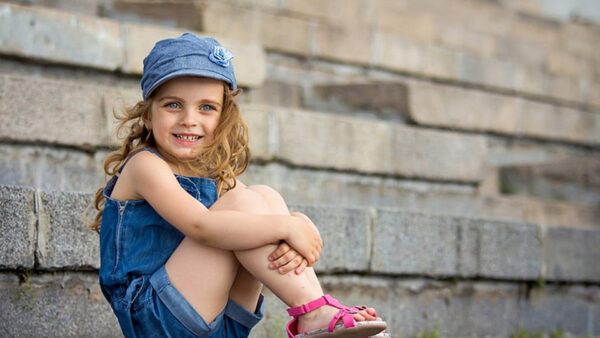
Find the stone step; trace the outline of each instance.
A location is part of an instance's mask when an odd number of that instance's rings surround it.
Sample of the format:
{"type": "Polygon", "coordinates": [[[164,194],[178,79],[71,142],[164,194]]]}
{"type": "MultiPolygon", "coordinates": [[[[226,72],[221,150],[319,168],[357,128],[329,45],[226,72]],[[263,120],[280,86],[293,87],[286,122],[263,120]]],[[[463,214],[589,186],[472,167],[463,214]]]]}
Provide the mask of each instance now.
{"type": "MultiPolygon", "coordinates": [[[[600,335],[598,320],[600,289],[597,285],[586,286],[574,285],[553,285],[535,286],[495,281],[441,281],[419,278],[396,279],[380,276],[362,276],[349,274],[342,276],[320,276],[324,291],[330,293],[346,304],[366,304],[377,309],[379,315],[385,319],[393,337],[412,337],[436,333],[443,337],[508,337],[523,330],[535,333],[543,332],[549,335],[553,332],[579,337],[600,335]]],[[[46,336],[52,331],[52,336],[67,337],[73,336],[122,337],[117,320],[101,293],[96,272],[68,271],[50,272],[32,272],[22,275],[0,269],[0,315],[3,336],[46,336]]],[[[265,300],[265,317],[253,330],[250,337],[285,337],[284,326],[289,319],[285,311],[286,306],[268,290],[264,288],[265,300]]]]}
{"type": "MultiPolygon", "coordinates": [[[[600,228],[546,226],[539,224],[492,219],[429,214],[383,208],[292,205],[291,209],[305,213],[317,224],[326,244],[322,258],[315,267],[318,272],[354,272],[395,276],[419,275],[440,278],[481,278],[522,281],[600,282],[600,269],[596,263],[600,257],[600,228]]],[[[0,190],[1,237],[0,268],[52,270],[61,269],[99,269],[98,236],[82,223],[82,216],[91,202],[91,194],[68,192],[41,191],[26,187],[2,186],[0,190]]]]}
{"type": "MultiPolygon", "coordinates": [[[[427,213],[433,212],[461,216],[488,217],[553,225],[577,226],[600,225],[600,208],[596,205],[585,205],[520,196],[491,196],[479,195],[476,187],[467,184],[437,183],[351,173],[331,172],[324,170],[293,168],[277,163],[263,164],[254,161],[240,178],[245,184],[264,184],[274,187],[290,204],[315,204],[345,206],[388,207],[427,213]]],[[[43,190],[92,192],[103,184],[102,164],[109,151],[101,150],[91,153],[75,149],[20,145],[0,144],[0,185],[17,185],[34,187],[43,190]]]]}
{"type": "Polygon", "coordinates": [[[570,158],[536,164],[508,166],[501,168],[499,175],[505,193],[520,195],[537,196],[542,198],[600,205],[600,158],[570,158]]]}
{"type": "MultiPolygon", "coordinates": [[[[461,8],[478,16],[500,15],[511,23],[509,31],[474,32],[465,27],[458,27],[442,13],[437,13],[434,7],[399,8],[388,2],[362,3],[347,7],[340,13],[340,6],[325,6],[316,13],[311,5],[283,2],[272,5],[215,1],[169,2],[167,8],[164,1],[115,1],[99,3],[103,15],[115,16],[118,20],[65,12],[38,6],[3,4],[0,13],[4,25],[0,37],[0,53],[31,59],[140,74],[142,57],[157,39],[180,34],[186,28],[215,35],[238,56],[234,60],[238,80],[242,86],[259,87],[265,76],[264,54],[261,48],[251,42],[263,44],[269,49],[303,57],[312,56],[353,65],[375,67],[385,70],[486,87],[494,91],[515,92],[570,104],[600,107],[598,64],[600,57],[593,47],[598,41],[598,34],[588,27],[574,23],[559,25],[542,25],[529,17],[513,16],[496,8],[472,8],[466,3],[461,8]],[[404,24],[411,22],[422,29],[416,29],[411,25],[398,29],[398,17],[404,24]],[[531,44],[538,48],[537,57],[531,59],[531,44]],[[346,24],[357,22],[357,15],[362,25],[346,24]],[[181,18],[180,22],[174,22],[174,17],[181,18]],[[58,30],[63,34],[51,34],[58,30]]],[[[94,15],[93,9],[83,11],[94,15]]]]}
{"type": "Polygon", "coordinates": [[[477,89],[459,87],[415,80],[407,80],[400,82],[377,82],[330,84],[320,84],[313,87],[311,96],[305,101],[309,108],[337,111],[346,113],[367,112],[386,119],[401,120],[409,120],[420,125],[481,132],[490,132],[512,136],[569,142],[597,147],[600,143],[600,114],[596,111],[588,111],[558,106],[524,98],[487,92],[477,89]]]}
{"type": "MultiPolygon", "coordinates": [[[[242,110],[251,130],[252,136],[250,145],[256,159],[267,160],[277,160],[304,167],[327,168],[338,170],[419,178],[439,181],[478,182],[483,178],[488,144],[484,136],[417,128],[399,124],[309,111],[266,106],[243,105],[242,110]]],[[[40,142],[87,149],[94,149],[119,146],[119,141],[115,137],[115,125],[113,117],[113,108],[119,109],[123,104],[131,104],[139,100],[139,90],[82,84],[60,80],[49,80],[31,77],[8,75],[0,78],[0,138],[12,142],[40,142]],[[64,125],[53,123],[57,121],[70,121],[64,125]]]]}
{"type": "MultiPolygon", "coordinates": [[[[303,211],[320,227],[326,248],[316,266],[323,288],[348,304],[367,304],[376,308],[394,335],[410,336],[436,332],[444,336],[476,336],[505,337],[524,329],[534,332],[560,332],[578,335],[599,335],[600,274],[595,263],[599,258],[600,229],[544,226],[539,224],[426,214],[393,210],[315,206],[292,206],[293,210],[303,211]]],[[[85,227],[79,220],[92,195],[83,193],[41,191],[25,187],[1,186],[0,192],[0,309],[3,336],[43,336],[50,332],[57,336],[121,336],[117,321],[103,297],[97,282],[98,256],[97,235],[85,227]]],[[[281,336],[286,319],[284,304],[266,289],[266,317],[253,332],[252,337],[281,336]]]]}
{"type": "MultiPolygon", "coordinates": [[[[98,69],[112,72],[116,71],[139,76],[143,68],[142,60],[159,39],[181,35],[185,30],[154,25],[120,22],[115,20],[45,8],[36,6],[24,6],[6,3],[0,3],[0,54],[50,63],[54,63],[98,69]]],[[[266,75],[266,63],[264,50],[261,45],[237,40],[227,37],[216,36],[219,41],[234,53],[233,63],[236,70],[236,77],[240,87],[257,87],[261,85],[266,75]]]]}

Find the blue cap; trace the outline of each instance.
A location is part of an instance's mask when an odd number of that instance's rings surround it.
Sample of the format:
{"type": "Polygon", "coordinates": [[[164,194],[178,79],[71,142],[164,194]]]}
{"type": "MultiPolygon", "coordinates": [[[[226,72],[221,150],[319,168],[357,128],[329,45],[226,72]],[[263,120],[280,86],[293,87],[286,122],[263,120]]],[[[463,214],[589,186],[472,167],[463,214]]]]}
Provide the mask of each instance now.
{"type": "Polygon", "coordinates": [[[230,51],[220,45],[218,41],[209,37],[200,37],[191,33],[185,33],[179,37],[161,40],[157,42],[143,62],[143,72],[141,83],[143,99],[147,100],[154,90],[163,83],[176,77],[187,76],[195,76],[211,78],[222,80],[229,84],[231,90],[237,90],[237,85],[231,60],[234,56],[230,51]]]}

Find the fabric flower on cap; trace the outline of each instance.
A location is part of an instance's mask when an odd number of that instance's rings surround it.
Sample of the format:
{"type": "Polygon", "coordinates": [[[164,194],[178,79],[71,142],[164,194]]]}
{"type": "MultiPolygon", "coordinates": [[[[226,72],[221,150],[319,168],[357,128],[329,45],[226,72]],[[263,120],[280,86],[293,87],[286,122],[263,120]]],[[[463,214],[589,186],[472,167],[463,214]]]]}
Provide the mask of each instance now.
{"type": "Polygon", "coordinates": [[[223,67],[227,67],[230,65],[230,61],[233,57],[233,55],[230,51],[225,48],[221,46],[214,46],[210,54],[209,55],[209,60],[223,67]]]}

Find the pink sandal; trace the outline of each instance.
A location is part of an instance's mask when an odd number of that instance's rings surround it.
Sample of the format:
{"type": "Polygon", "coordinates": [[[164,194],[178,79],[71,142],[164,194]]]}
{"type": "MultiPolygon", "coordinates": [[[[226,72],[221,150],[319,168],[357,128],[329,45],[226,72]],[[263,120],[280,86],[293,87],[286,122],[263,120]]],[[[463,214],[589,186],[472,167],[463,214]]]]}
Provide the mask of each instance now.
{"type": "Polygon", "coordinates": [[[315,300],[300,306],[287,309],[288,314],[294,318],[286,325],[287,332],[289,338],[302,338],[306,337],[317,338],[321,337],[325,338],[336,337],[365,337],[375,335],[378,337],[388,337],[389,335],[384,333],[378,334],[387,327],[385,321],[367,321],[357,322],[353,319],[353,315],[359,311],[367,308],[365,306],[349,307],[343,305],[336,299],[327,294],[315,300]],[[322,329],[300,334],[297,333],[297,318],[324,305],[329,305],[341,310],[332,319],[327,329],[322,329]],[[335,325],[340,318],[344,324],[335,325]]]}

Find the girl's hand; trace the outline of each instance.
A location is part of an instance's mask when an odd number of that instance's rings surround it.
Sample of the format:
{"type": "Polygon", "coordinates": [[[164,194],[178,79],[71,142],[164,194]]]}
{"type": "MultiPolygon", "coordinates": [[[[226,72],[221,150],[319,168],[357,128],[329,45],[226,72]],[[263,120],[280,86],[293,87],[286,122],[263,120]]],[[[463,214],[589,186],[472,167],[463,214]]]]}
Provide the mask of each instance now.
{"type": "Polygon", "coordinates": [[[308,263],[306,259],[300,255],[297,251],[292,248],[285,242],[281,242],[274,252],[270,254],[268,258],[270,262],[269,267],[271,270],[277,269],[280,274],[286,274],[294,269],[296,274],[301,274],[305,269],[308,263]]]}
{"type": "Polygon", "coordinates": [[[321,251],[323,243],[318,230],[316,227],[308,217],[300,213],[295,212],[290,215],[297,221],[290,224],[288,230],[288,237],[283,239],[303,257],[307,260],[307,267],[313,266],[316,261],[318,261],[321,251]]]}

